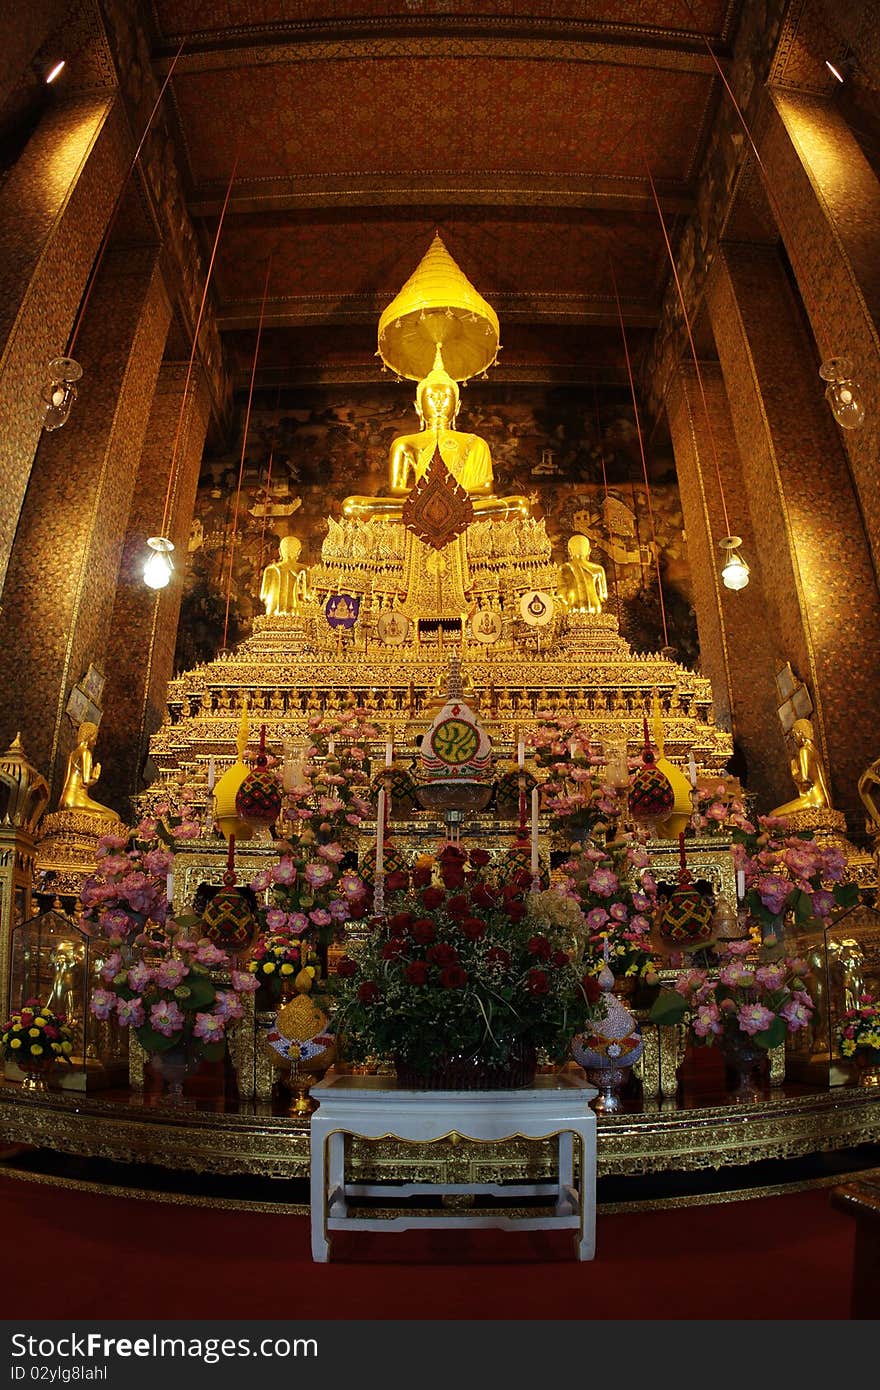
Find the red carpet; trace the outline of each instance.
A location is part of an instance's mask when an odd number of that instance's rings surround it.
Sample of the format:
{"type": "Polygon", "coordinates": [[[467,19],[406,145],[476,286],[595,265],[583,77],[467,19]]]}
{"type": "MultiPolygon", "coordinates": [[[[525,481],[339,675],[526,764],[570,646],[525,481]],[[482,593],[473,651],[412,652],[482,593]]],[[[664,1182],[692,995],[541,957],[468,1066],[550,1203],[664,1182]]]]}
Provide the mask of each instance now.
{"type": "Polygon", "coordinates": [[[580,1266],[571,1259],[568,1234],[457,1230],[336,1237],[337,1263],[319,1267],[310,1261],[307,1219],[182,1206],[92,1194],[0,1176],[0,1222],[6,1259],[16,1276],[4,1281],[4,1317],[287,1318],[293,1305],[301,1318],[808,1318],[847,1318],[855,1225],[830,1207],[828,1190],[686,1209],[599,1216],[597,1260],[580,1266]],[[66,1274],[64,1295],[46,1297],[48,1270],[66,1274]]]}

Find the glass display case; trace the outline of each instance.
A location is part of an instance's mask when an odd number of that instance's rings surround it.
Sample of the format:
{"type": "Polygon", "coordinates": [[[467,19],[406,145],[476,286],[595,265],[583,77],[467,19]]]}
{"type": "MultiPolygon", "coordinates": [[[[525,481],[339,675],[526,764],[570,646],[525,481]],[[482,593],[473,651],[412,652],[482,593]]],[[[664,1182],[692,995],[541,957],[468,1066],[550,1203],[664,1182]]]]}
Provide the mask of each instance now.
{"type": "MultiPolygon", "coordinates": [[[[88,1010],[91,993],[99,982],[99,971],[109,949],[106,941],[99,939],[56,901],[55,905],[15,925],[11,934],[8,1012],[16,1012],[28,999],[36,999],[56,1013],[64,1016],[72,1031],[74,1047],[69,1066],[58,1066],[51,1082],[66,1089],[90,1089],[94,1086],[113,1084],[125,1074],[123,1039],[113,1021],[100,1021],[88,1010]]],[[[7,1064],[6,1075],[14,1074],[14,1064],[7,1064]]]]}
{"type": "Polygon", "coordinates": [[[880,911],[860,902],[853,907],[834,914],[825,927],[799,932],[796,941],[797,952],[806,959],[812,970],[808,982],[814,1006],[811,1026],[792,1035],[789,1044],[789,1073],[793,1078],[831,1086],[847,1084],[854,1080],[854,1066],[840,1053],[839,1034],[842,1018],[866,994],[880,998],[880,911]]]}

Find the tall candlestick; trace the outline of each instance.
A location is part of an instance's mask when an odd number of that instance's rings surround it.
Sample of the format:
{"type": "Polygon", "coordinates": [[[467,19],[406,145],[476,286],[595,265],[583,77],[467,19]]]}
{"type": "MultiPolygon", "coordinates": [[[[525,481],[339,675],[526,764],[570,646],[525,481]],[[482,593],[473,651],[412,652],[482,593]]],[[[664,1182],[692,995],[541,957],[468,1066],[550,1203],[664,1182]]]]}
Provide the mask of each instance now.
{"type": "Polygon", "coordinates": [[[332,757],[335,753],[335,739],[332,735],[328,740],[328,756],[332,757]]]}
{"type": "Polygon", "coordinates": [[[385,767],[389,769],[392,765],[393,759],[393,740],[390,736],[386,741],[385,756],[385,767]]]}
{"type": "Polygon", "coordinates": [[[377,883],[383,874],[386,802],[387,794],[383,786],[379,791],[378,797],[376,837],[376,851],[375,874],[377,883]]]}
{"type": "Polygon", "coordinates": [[[692,789],[696,790],[697,786],[697,772],[694,754],[692,750],[689,755],[688,765],[689,777],[692,789]]]}
{"type": "Polygon", "coordinates": [[[169,906],[173,904],[174,875],[173,870],[169,870],[166,877],[166,896],[169,906]]]}
{"type": "Polygon", "coordinates": [[[737,898],[741,901],[745,898],[745,873],[744,869],[738,869],[736,877],[737,889],[737,898]]]}
{"type": "Polygon", "coordinates": [[[577,744],[577,740],[573,738],[569,741],[569,757],[573,760],[576,756],[577,744]]]}
{"type": "Polygon", "coordinates": [[[538,830],[539,800],[539,787],[534,787],[531,794],[531,872],[533,880],[539,877],[538,830]]]}
{"type": "Polygon", "coordinates": [[[213,756],[209,758],[207,774],[207,789],[209,793],[213,793],[216,777],[215,760],[213,756]]]}
{"type": "Polygon", "coordinates": [[[524,738],[520,736],[517,743],[517,763],[519,771],[524,769],[525,749],[525,743],[524,738]]]}

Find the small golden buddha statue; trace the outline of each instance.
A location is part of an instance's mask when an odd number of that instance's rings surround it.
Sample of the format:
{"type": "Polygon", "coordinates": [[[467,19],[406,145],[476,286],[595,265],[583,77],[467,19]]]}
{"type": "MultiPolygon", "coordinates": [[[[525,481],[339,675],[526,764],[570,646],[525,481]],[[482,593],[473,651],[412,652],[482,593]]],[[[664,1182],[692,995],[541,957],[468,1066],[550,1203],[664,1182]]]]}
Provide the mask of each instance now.
{"type": "Polygon", "coordinates": [[[590,560],[591,542],[585,535],[575,534],[570,537],[568,543],[568,561],[560,567],[559,576],[560,597],[568,610],[576,613],[601,614],[603,604],[608,598],[606,571],[603,566],[590,560]]]}
{"type": "Polygon", "coordinates": [[[880,758],[873,761],[860,776],[858,784],[858,792],[868,814],[867,828],[869,833],[874,836],[880,835],[880,758]]]}
{"type": "Polygon", "coordinates": [[[470,495],[477,519],[530,515],[529,503],[524,496],[496,497],[492,491],[493,471],[489,446],[481,436],[459,432],[455,427],[460,404],[459,386],[443,367],[441,350],[438,344],[433,370],[418,383],[415,403],[421,426],[420,432],[399,436],[392,441],[389,457],[389,496],[349,496],[342,504],[344,517],[368,520],[375,517],[398,520],[408,494],[426,472],[437,448],[449,473],[470,495]]]}
{"type": "Polygon", "coordinates": [[[115,821],[119,819],[116,812],[94,800],[88,794],[89,789],[99,780],[101,773],[101,764],[93,761],[93,749],[96,741],[98,730],[94,723],[84,722],[79,727],[77,744],[68,757],[65,781],[59,798],[58,809],[85,812],[96,818],[115,821]]]}
{"type": "Polygon", "coordinates": [[[796,757],[792,759],[790,764],[792,776],[799,793],[798,797],[778,807],[771,813],[775,816],[787,816],[797,812],[818,808],[831,809],[832,804],[825,770],[815,741],[812,722],[807,718],[795,720],[791,731],[797,750],[796,757]]]}
{"type": "Polygon", "coordinates": [[[281,539],[279,548],[280,554],[278,560],[267,565],[263,572],[259,599],[264,603],[267,616],[295,614],[307,596],[307,582],[308,568],[298,563],[303,543],[295,536],[289,535],[281,539]]]}

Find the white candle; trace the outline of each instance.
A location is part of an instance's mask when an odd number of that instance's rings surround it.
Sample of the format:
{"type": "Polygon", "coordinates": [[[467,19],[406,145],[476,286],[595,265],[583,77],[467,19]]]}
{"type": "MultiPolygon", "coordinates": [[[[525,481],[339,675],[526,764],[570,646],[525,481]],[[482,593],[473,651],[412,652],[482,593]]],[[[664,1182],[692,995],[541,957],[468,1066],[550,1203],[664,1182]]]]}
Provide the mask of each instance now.
{"type": "Polygon", "coordinates": [[[539,787],[533,787],[531,795],[531,873],[534,880],[539,874],[538,833],[539,798],[539,787]]]}
{"type": "Polygon", "coordinates": [[[393,740],[390,736],[386,741],[385,754],[385,764],[386,768],[390,768],[392,766],[393,758],[393,740]]]}
{"type": "Polygon", "coordinates": [[[375,873],[377,882],[383,874],[385,817],[386,793],[384,786],[378,793],[376,843],[376,854],[375,873]]]}
{"type": "Polygon", "coordinates": [[[296,762],[292,754],[287,754],[284,760],[282,774],[282,783],[284,790],[288,792],[292,790],[297,784],[296,776],[297,768],[296,762]]]}
{"type": "Polygon", "coordinates": [[[697,770],[693,750],[690,751],[688,765],[689,777],[692,789],[696,790],[697,786],[697,770]]]}
{"type": "Polygon", "coordinates": [[[169,870],[166,877],[166,897],[169,904],[173,904],[173,897],[174,875],[173,870],[169,870]]]}
{"type": "Polygon", "coordinates": [[[569,742],[569,755],[571,759],[574,759],[576,755],[577,742],[573,737],[569,742]]]}
{"type": "Polygon", "coordinates": [[[335,753],[335,739],[332,735],[328,741],[328,756],[332,757],[335,753]]]}
{"type": "Polygon", "coordinates": [[[207,789],[209,793],[213,792],[216,778],[215,760],[213,756],[209,759],[207,775],[207,789]]]}
{"type": "Polygon", "coordinates": [[[738,869],[736,877],[737,885],[737,896],[740,901],[744,899],[745,895],[745,873],[744,869],[738,869]]]}
{"type": "Polygon", "coordinates": [[[525,742],[523,737],[519,737],[517,745],[517,763],[519,771],[524,769],[525,749],[525,742]]]}

